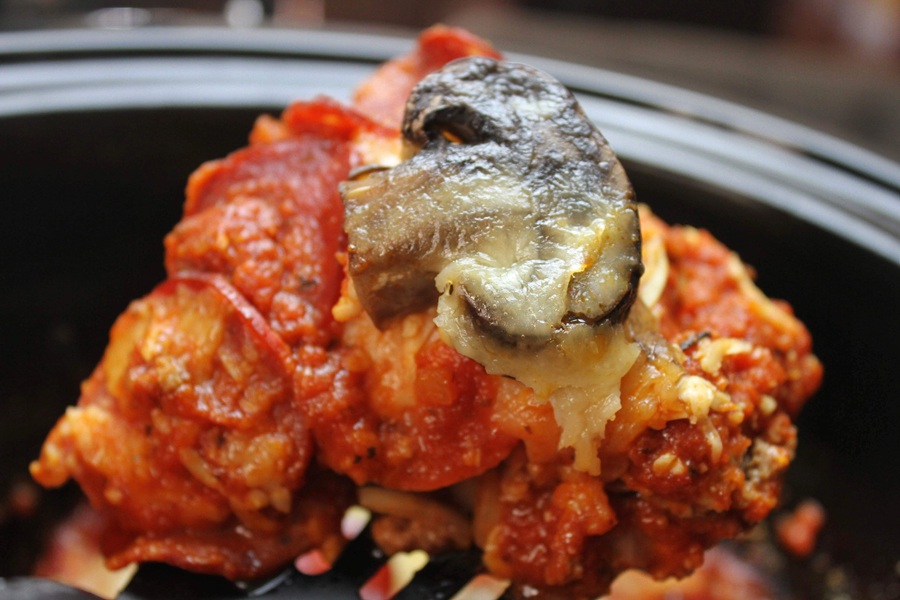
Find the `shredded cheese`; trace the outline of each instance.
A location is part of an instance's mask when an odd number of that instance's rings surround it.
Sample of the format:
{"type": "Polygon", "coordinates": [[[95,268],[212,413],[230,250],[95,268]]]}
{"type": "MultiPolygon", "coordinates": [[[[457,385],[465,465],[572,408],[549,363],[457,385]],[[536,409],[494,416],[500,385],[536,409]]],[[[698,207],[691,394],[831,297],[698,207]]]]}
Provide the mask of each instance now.
{"type": "MultiPolygon", "coordinates": [[[[669,262],[664,239],[657,227],[647,227],[642,229],[642,261],[644,265],[644,272],[640,280],[638,291],[639,299],[648,307],[653,307],[660,299],[667,283],[669,272],[669,262]]],[[[639,210],[642,214],[649,213],[649,209],[642,205],[639,210]]]]}
{"type": "Polygon", "coordinates": [[[697,349],[693,357],[698,359],[701,367],[706,373],[715,374],[720,371],[723,359],[727,356],[744,354],[748,354],[753,351],[753,345],[744,340],[733,338],[721,338],[713,340],[704,337],[697,345],[697,349]]]}

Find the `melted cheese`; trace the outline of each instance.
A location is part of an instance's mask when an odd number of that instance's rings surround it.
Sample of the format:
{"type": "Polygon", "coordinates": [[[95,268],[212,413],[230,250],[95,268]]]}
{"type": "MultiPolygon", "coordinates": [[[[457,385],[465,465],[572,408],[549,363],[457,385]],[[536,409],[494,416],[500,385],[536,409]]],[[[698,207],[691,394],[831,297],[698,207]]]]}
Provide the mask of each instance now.
{"type": "Polygon", "coordinates": [[[455,296],[443,295],[439,301],[437,323],[443,338],[461,353],[479,362],[490,373],[510,376],[532,389],[539,400],[548,401],[553,408],[555,418],[561,429],[560,447],[573,447],[575,454],[574,468],[596,475],[600,474],[600,461],[597,454],[607,424],[621,407],[620,382],[640,353],[639,346],[627,338],[624,326],[606,326],[571,325],[550,343],[536,348],[502,344],[476,330],[465,314],[466,305],[455,296]]]}

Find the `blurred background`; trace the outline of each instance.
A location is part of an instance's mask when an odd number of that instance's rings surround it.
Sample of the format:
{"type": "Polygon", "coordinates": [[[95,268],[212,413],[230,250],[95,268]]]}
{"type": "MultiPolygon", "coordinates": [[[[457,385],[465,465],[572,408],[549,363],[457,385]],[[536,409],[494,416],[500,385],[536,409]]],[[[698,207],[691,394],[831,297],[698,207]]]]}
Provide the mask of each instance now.
{"type": "Polygon", "coordinates": [[[247,28],[258,27],[360,29],[409,34],[436,22],[462,26],[487,38],[504,51],[534,54],[593,66],[673,84],[766,111],[837,136],[900,162],[900,0],[517,0],[396,0],[392,2],[363,0],[0,0],[0,30],[66,27],[113,29],[167,25],[207,25],[247,28]]]}

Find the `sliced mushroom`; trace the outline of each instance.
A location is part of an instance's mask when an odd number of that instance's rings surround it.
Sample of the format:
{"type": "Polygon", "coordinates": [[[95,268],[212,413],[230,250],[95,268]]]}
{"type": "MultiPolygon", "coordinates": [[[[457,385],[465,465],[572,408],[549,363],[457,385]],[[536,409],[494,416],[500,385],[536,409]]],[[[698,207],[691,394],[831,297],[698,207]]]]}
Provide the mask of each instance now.
{"type": "Polygon", "coordinates": [[[370,170],[343,186],[350,259],[349,270],[362,305],[378,325],[383,327],[394,318],[433,304],[440,293],[465,305],[470,320],[481,332],[507,344],[543,344],[569,323],[621,322],[634,300],[641,271],[639,225],[633,193],[623,169],[604,138],[585,117],[572,94],[559,82],[531,67],[480,58],[459,60],[424,79],[410,94],[402,127],[410,158],[389,170],[370,170]]]}
{"type": "Polygon", "coordinates": [[[638,356],[640,349],[628,336],[623,324],[635,299],[642,270],[639,223],[633,191],[623,169],[604,138],[585,117],[572,94],[557,81],[534,68],[482,58],[462,59],[425,78],[409,96],[403,127],[408,159],[390,169],[371,169],[342,186],[349,246],[349,272],[362,305],[379,327],[387,327],[395,318],[437,303],[437,325],[445,339],[462,354],[477,360],[491,373],[511,376],[534,390],[537,397],[551,403],[560,430],[560,445],[574,448],[574,468],[596,474],[600,472],[598,449],[608,422],[620,408],[620,382],[638,356]]]}

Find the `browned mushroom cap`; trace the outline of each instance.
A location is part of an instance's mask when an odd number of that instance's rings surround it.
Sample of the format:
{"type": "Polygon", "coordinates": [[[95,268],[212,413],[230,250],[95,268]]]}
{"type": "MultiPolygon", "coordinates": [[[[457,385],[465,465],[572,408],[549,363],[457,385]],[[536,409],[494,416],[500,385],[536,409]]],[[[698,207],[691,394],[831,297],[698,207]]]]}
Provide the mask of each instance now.
{"type": "Polygon", "coordinates": [[[349,247],[349,271],[362,305],[379,327],[386,326],[393,318],[425,308],[441,296],[439,311],[465,320],[464,330],[486,336],[502,346],[540,347],[571,326],[621,323],[633,302],[642,270],[639,226],[633,191],[622,167],[602,135],[586,118],[574,97],[560,82],[531,67],[484,58],[458,60],[424,79],[410,94],[402,129],[411,157],[393,168],[369,171],[342,186],[349,247]]]}

